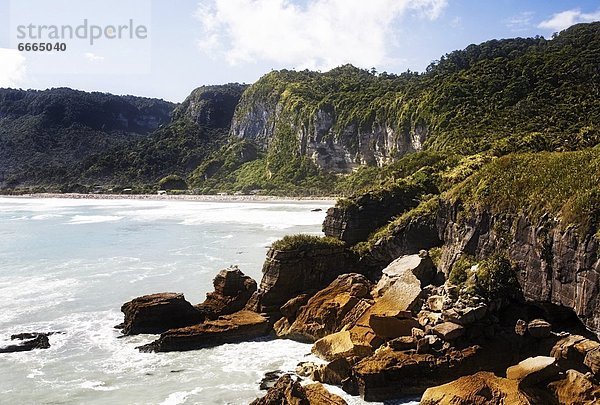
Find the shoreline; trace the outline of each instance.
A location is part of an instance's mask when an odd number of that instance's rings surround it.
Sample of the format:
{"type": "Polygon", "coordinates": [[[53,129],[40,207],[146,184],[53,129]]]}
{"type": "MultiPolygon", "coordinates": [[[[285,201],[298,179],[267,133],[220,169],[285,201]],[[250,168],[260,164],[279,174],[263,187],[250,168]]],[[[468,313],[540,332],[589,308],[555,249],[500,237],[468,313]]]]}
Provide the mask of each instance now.
{"type": "Polygon", "coordinates": [[[212,202],[266,202],[270,201],[287,202],[310,201],[330,201],[334,203],[340,197],[320,197],[316,196],[304,197],[298,197],[255,195],[168,195],[146,194],[90,194],[68,193],[30,193],[19,195],[0,195],[0,198],[23,198],[27,199],[44,198],[78,199],[93,200],[116,200],[123,199],[130,200],[185,201],[212,202]]]}

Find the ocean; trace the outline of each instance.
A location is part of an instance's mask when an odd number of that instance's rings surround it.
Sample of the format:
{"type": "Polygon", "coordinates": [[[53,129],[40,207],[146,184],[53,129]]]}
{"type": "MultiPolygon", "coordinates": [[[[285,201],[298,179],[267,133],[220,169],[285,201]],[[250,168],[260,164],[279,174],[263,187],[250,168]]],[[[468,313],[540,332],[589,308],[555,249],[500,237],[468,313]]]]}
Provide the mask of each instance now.
{"type": "MultiPolygon", "coordinates": [[[[121,338],[114,326],[122,321],[121,305],[135,297],[156,292],[182,292],[193,305],[203,301],[206,293],[213,290],[212,280],[220,269],[236,264],[246,274],[260,282],[262,264],[269,245],[286,234],[295,233],[321,234],[320,228],[330,201],[207,202],[162,200],[123,200],[43,198],[0,198],[0,347],[9,344],[11,333],[61,331],[50,337],[50,349],[0,355],[0,404],[246,404],[265,393],[257,385],[267,371],[293,371],[300,361],[318,361],[310,352],[310,345],[286,340],[265,339],[182,353],[140,353],[135,347],[156,339],[152,334],[121,338]]],[[[329,387],[335,393],[343,395],[350,405],[366,403],[357,398],[345,395],[339,388],[329,387]]]]}

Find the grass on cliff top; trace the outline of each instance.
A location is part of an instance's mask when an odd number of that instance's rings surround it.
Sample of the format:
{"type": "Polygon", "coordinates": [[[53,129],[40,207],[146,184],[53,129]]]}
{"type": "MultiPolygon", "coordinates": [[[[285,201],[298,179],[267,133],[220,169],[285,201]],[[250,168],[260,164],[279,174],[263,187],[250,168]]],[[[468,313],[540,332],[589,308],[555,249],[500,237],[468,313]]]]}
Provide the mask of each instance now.
{"type": "Polygon", "coordinates": [[[508,155],[494,160],[465,181],[446,193],[445,198],[462,201],[466,208],[489,209],[496,213],[512,213],[523,212],[535,218],[547,213],[561,219],[563,226],[580,226],[584,232],[597,227],[600,217],[600,150],[598,148],[572,152],[548,152],[517,154],[508,155]]]}
{"type": "Polygon", "coordinates": [[[285,251],[301,249],[302,248],[336,247],[343,247],[344,243],[340,240],[332,237],[326,237],[304,234],[296,234],[294,235],[287,235],[272,244],[271,248],[275,250],[285,251]]]}

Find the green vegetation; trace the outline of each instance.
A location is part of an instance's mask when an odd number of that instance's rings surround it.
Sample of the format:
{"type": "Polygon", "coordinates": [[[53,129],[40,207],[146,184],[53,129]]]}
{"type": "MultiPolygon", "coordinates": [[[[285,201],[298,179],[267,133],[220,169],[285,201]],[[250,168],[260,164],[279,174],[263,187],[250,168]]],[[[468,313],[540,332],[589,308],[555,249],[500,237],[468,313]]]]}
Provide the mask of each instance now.
{"type": "Polygon", "coordinates": [[[470,256],[471,255],[462,254],[455,262],[452,267],[448,277],[449,283],[460,286],[464,284],[467,280],[469,276],[469,272],[472,267],[477,263],[474,257],[470,256]]]}
{"type": "Polygon", "coordinates": [[[163,190],[187,190],[188,186],[184,179],[177,175],[168,175],[160,180],[158,183],[159,188],[163,190]]]}
{"type": "Polygon", "coordinates": [[[316,235],[300,234],[288,235],[277,241],[272,244],[271,248],[275,250],[287,251],[290,250],[321,248],[320,247],[326,248],[331,247],[343,247],[344,243],[336,238],[315,236],[316,235]]]}
{"type": "Polygon", "coordinates": [[[511,263],[504,256],[498,255],[493,255],[488,258],[480,262],[474,275],[475,280],[474,284],[470,287],[472,292],[491,301],[492,300],[506,298],[513,298],[517,296],[520,288],[515,275],[516,273],[512,268],[511,263]]]}
{"type": "Polygon", "coordinates": [[[465,181],[448,192],[446,197],[453,200],[459,200],[469,209],[489,209],[497,213],[514,213],[523,212],[535,219],[546,213],[560,216],[564,226],[572,225],[579,226],[585,231],[591,228],[597,229],[600,216],[600,149],[588,149],[574,152],[549,152],[514,154],[495,159],[465,181]]]}

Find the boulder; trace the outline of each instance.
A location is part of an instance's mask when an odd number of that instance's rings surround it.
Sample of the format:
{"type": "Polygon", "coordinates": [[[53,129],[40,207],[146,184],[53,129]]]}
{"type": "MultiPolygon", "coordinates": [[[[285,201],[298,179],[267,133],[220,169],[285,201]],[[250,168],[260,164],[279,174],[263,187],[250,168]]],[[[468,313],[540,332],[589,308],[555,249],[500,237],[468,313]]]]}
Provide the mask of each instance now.
{"type": "Polygon", "coordinates": [[[171,329],[161,334],[159,339],[149,344],[139,347],[140,351],[147,352],[162,352],[194,350],[206,347],[214,346],[226,343],[234,343],[251,339],[266,335],[269,331],[269,327],[268,320],[261,315],[251,311],[240,311],[233,314],[222,316],[215,320],[207,320],[200,324],[182,328],[171,329]]]}
{"type": "Polygon", "coordinates": [[[259,389],[262,390],[267,390],[273,387],[279,378],[283,376],[285,374],[284,372],[280,370],[275,370],[277,371],[272,371],[265,373],[264,377],[261,380],[259,384],[259,389]]]}
{"type": "Polygon", "coordinates": [[[444,308],[444,298],[440,295],[433,295],[428,297],[427,302],[427,308],[432,311],[439,312],[441,312],[444,308]]]}
{"type": "Polygon", "coordinates": [[[361,335],[355,331],[344,330],[324,337],[316,341],[311,349],[313,353],[327,360],[334,360],[339,358],[360,357],[364,357],[372,354],[374,350],[370,343],[370,336],[361,335]]]}
{"type": "Polygon", "coordinates": [[[595,348],[590,350],[586,353],[584,360],[584,365],[588,367],[596,377],[600,377],[600,347],[595,348]]]}
{"type": "Polygon", "coordinates": [[[289,326],[284,321],[280,321],[276,324],[275,329],[278,336],[309,342],[313,342],[329,334],[340,331],[344,327],[351,327],[354,323],[371,304],[358,305],[361,301],[368,300],[371,284],[363,275],[351,273],[341,275],[325,288],[310,298],[307,303],[298,310],[296,317],[289,326]]]}
{"type": "Polygon", "coordinates": [[[520,336],[524,336],[527,332],[527,328],[528,324],[524,320],[520,319],[516,322],[514,330],[516,334],[520,336]]]}
{"type": "Polygon", "coordinates": [[[527,405],[536,403],[531,401],[524,393],[520,391],[517,381],[495,376],[492,372],[479,372],[473,375],[465,376],[446,384],[428,388],[424,393],[420,403],[422,405],[476,405],[499,404],[518,404],[527,405]]]}
{"type": "Polygon", "coordinates": [[[50,348],[50,345],[48,336],[54,333],[51,332],[49,333],[27,333],[12,335],[10,340],[21,340],[21,343],[16,345],[11,345],[3,347],[0,347],[0,353],[7,353],[22,352],[29,351],[37,349],[45,349],[50,348]]]}
{"type": "Polygon", "coordinates": [[[567,370],[565,374],[565,378],[553,382],[548,385],[548,387],[554,394],[560,404],[580,405],[595,404],[600,403],[600,387],[589,377],[575,370],[567,370]]]}
{"type": "Polygon", "coordinates": [[[542,382],[554,379],[558,376],[560,370],[556,363],[555,357],[539,356],[527,358],[519,363],[519,364],[509,367],[506,372],[507,378],[509,379],[518,381],[520,387],[530,387],[538,384],[542,382]]]}
{"type": "Polygon", "coordinates": [[[279,378],[272,388],[270,388],[265,396],[252,402],[251,405],[271,405],[275,404],[286,405],[344,405],[347,403],[340,397],[330,393],[320,384],[316,383],[307,385],[303,387],[298,380],[296,380],[287,373],[279,378]]]}
{"type": "Polygon", "coordinates": [[[200,311],[187,301],[185,299],[183,294],[177,293],[157,293],[136,298],[122,305],[121,310],[124,314],[124,323],[118,326],[122,328],[123,335],[146,334],[156,334],[164,332],[170,329],[193,325],[201,322],[204,318],[200,311]]]}
{"type": "Polygon", "coordinates": [[[442,311],[441,316],[442,320],[447,321],[466,326],[479,321],[484,318],[487,313],[488,307],[482,304],[475,307],[470,307],[458,309],[459,308],[452,308],[442,311]]]}
{"type": "Polygon", "coordinates": [[[330,362],[315,369],[311,376],[313,380],[328,384],[341,386],[346,379],[350,376],[352,368],[350,362],[344,358],[339,358],[330,362]]]}
{"type": "Polygon", "coordinates": [[[444,322],[437,325],[432,328],[432,332],[437,336],[446,341],[452,341],[464,335],[465,331],[464,327],[455,323],[449,322],[444,322]]]}
{"type": "Polygon", "coordinates": [[[408,272],[412,274],[419,282],[419,288],[427,286],[435,278],[436,271],[432,261],[426,251],[422,251],[420,254],[408,255],[402,256],[390,263],[387,267],[382,270],[382,276],[373,292],[374,297],[380,297],[397,281],[403,278],[404,274],[408,272]]]}
{"type": "Polygon", "coordinates": [[[257,284],[251,277],[247,276],[236,266],[221,270],[213,280],[214,291],[207,294],[206,300],[202,303],[196,306],[201,312],[212,318],[222,315],[230,314],[241,310],[245,307],[249,299],[257,289],[257,284]]]}
{"type": "Polygon", "coordinates": [[[412,329],[419,326],[418,321],[412,318],[399,317],[393,312],[387,312],[389,313],[377,314],[371,314],[369,320],[369,326],[372,328],[376,335],[385,339],[392,339],[403,336],[412,336],[412,329]]]}
{"type": "Polygon", "coordinates": [[[551,324],[546,321],[542,319],[534,319],[528,323],[527,328],[530,335],[535,338],[545,338],[550,336],[552,328],[551,324]]]}

